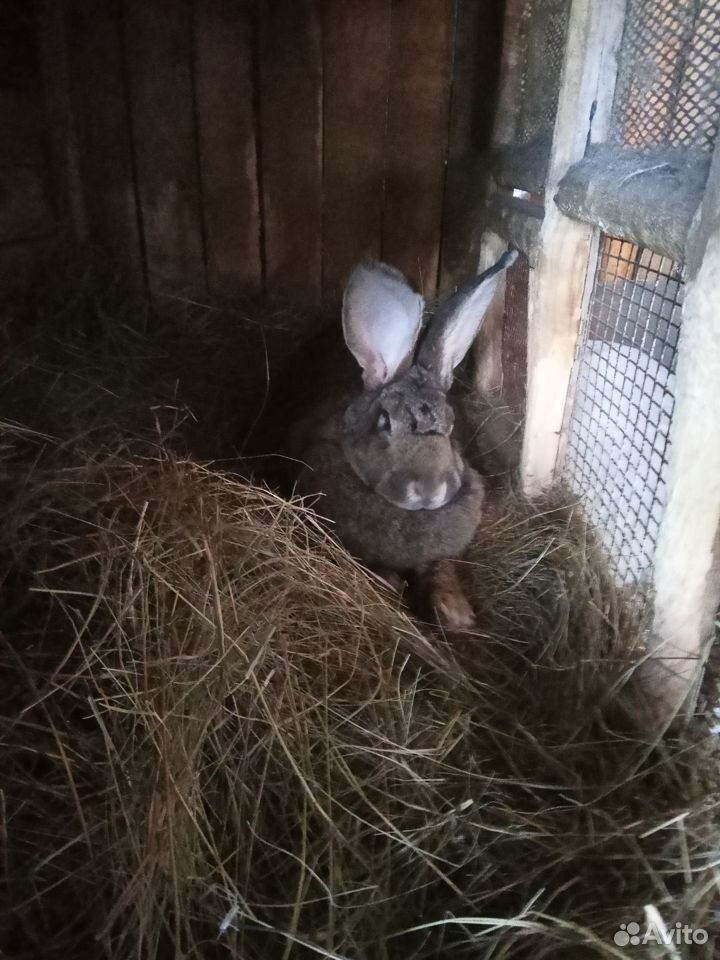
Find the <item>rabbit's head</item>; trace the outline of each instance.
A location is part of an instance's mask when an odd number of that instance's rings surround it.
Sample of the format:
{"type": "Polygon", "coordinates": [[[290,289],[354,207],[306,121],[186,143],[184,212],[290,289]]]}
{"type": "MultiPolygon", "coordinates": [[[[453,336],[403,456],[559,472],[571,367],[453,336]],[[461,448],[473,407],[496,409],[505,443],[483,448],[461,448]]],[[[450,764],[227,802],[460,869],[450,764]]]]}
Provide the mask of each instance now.
{"type": "Polygon", "coordinates": [[[343,441],[345,456],[357,475],[380,496],[404,510],[438,509],[451,501],[462,485],[466,465],[452,438],[454,415],[448,396],[455,370],[474,340],[493,297],[501,273],[515,261],[518,253],[508,250],[492,268],[464,286],[439,307],[427,328],[423,330],[423,298],[412,290],[402,273],[382,263],[362,264],[352,272],[343,300],[343,327],[345,342],[362,369],[363,389],[350,403],[344,416],[343,441]]]}

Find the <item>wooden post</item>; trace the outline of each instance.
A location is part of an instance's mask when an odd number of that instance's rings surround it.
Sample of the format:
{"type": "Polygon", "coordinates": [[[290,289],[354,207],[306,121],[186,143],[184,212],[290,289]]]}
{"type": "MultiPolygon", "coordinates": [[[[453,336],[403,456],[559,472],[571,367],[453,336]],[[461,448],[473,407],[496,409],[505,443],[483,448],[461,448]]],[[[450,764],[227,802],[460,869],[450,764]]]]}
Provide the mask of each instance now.
{"type": "Polygon", "coordinates": [[[542,493],[553,480],[558,454],[569,381],[573,365],[585,282],[593,239],[594,227],[568,219],[560,212],[553,200],[557,187],[571,165],[583,158],[588,143],[605,139],[608,130],[625,9],[625,0],[608,0],[601,4],[593,0],[572,0],[561,86],[546,188],[546,212],[541,231],[538,264],[531,277],[529,310],[527,415],[522,456],[523,489],[530,496],[542,493]]]}
{"type": "MultiPolygon", "coordinates": [[[[498,283],[495,296],[486,313],[484,321],[474,346],[475,372],[475,386],[480,392],[489,393],[501,390],[502,384],[502,337],[505,306],[506,274],[503,273],[498,283]]],[[[478,272],[480,273],[492,266],[508,248],[507,242],[493,231],[485,231],[481,244],[478,272]]]]}
{"type": "Polygon", "coordinates": [[[644,665],[660,705],[662,718],[669,721],[685,703],[688,712],[692,711],[716,611],[720,602],[720,338],[720,315],[717,308],[717,294],[720,287],[720,149],[716,149],[703,201],[691,229],[687,254],[688,281],[679,343],[676,383],[676,402],[670,433],[668,499],[659,534],[654,571],[655,595],[653,629],[649,647],[650,656],[644,665]]]}

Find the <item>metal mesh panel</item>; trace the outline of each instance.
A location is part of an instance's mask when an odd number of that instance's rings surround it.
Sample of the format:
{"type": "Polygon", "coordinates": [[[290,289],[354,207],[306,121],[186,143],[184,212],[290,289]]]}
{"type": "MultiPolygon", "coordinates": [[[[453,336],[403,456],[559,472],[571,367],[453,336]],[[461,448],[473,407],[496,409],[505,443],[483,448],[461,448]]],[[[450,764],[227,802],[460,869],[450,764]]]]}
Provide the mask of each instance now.
{"type": "Polygon", "coordinates": [[[614,138],[622,144],[636,148],[671,146],[698,147],[709,151],[714,144],[720,116],[720,0],[629,0],[614,109],[614,138]]]}
{"type": "Polygon", "coordinates": [[[524,144],[541,139],[549,139],[552,135],[557,109],[569,11],[569,0],[526,0],[523,12],[524,61],[521,88],[521,105],[515,139],[517,143],[524,144]]]}
{"type": "Polygon", "coordinates": [[[502,339],[503,399],[507,405],[524,414],[526,397],[529,277],[530,268],[528,259],[524,254],[520,254],[516,262],[507,272],[505,304],[502,339]]]}
{"type": "Polygon", "coordinates": [[[564,465],[565,480],[582,496],[588,518],[594,523],[616,566],[619,576],[628,583],[639,581],[650,567],[665,502],[667,447],[674,402],[675,363],[684,285],[681,265],[629,243],[604,235],[587,316],[583,323],[576,365],[576,381],[570,409],[564,465]]]}

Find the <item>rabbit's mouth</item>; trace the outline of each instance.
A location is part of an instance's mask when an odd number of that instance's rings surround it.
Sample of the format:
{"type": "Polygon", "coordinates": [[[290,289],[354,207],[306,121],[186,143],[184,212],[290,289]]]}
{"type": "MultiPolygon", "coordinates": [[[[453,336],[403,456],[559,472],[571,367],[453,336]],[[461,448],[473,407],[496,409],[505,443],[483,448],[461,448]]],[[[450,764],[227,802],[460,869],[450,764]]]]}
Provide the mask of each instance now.
{"type": "Polygon", "coordinates": [[[398,490],[394,484],[395,489],[376,491],[395,506],[406,511],[414,512],[424,510],[428,511],[440,509],[452,501],[460,488],[460,476],[454,476],[437,484],[429,485],[417,480],[408,482],[404,487],[398,490]]]}
{"type": "Polygon", "coordinates": [[[424,492],[421,483],[413,482],[408,484],[406,496],[402,505],[406,510],[434,510],[445,506],[454,495],[454,491],[447,482],[441,483],[434,492],[424,492]]]}

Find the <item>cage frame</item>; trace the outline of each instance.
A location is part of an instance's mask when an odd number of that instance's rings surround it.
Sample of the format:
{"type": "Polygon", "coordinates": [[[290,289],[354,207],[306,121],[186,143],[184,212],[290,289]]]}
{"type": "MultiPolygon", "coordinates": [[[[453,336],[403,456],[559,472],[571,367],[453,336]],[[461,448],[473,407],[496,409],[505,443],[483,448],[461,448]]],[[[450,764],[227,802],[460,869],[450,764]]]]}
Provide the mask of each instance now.
{"type": "MultiPolygon", "coordinates": [[[[520,471],[524,493],[532,497],[544,494],[559,477],[566,448],[582,318],[586,316],[599,254],[601,227],[611,223],[613,235],[686,263],[687,292],[677,353],[675,410],[670,427],[667,500],[655,550],[647,657],[641,666],[660,707],[659,716],[666,723],[684,706],[691,710],[720,600],[720,399],[713,387],[720,378],[720,322],[712,312],[712,298],[720,283],[720,145],[702,162],[688,155],[680,156],[674,185],[666,189],[665,209],[648,211],[648,198],[656,188],[662,172],[663,148],[630,157],[613,143],[613,105],[629,0],[571,0],[556,118],[547,159],[511,151],[512,133],[522,107],[517,79],[519,0],[511,0],[502,60],[501,105],[508,114],[500,116],[494,139],[500,166],[488,195],[481,259],[484,263],[507,242],[521,248],[531,262],[528,319],[527,409],[520,471]],[[643,172],[644,190],[631,192],[630,208],[617,202],[621,178],[633,179],[643,172]],[[529,209],[518,192],[535,190],[544,186],[544,217],[529,209]],[[538,162],[548,163],[544,184],[538,162]]],[[[498,361],[483,355],[478,371],[477,386],[485,386],[484,370],[498,368],[498,361]]],[[[490,348],[500,349],[497,335],[490,348]]]]}

